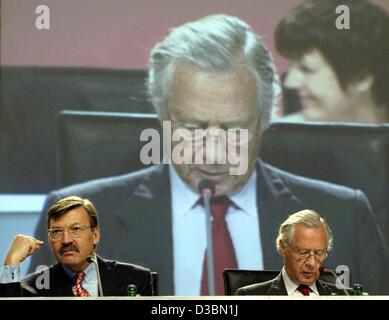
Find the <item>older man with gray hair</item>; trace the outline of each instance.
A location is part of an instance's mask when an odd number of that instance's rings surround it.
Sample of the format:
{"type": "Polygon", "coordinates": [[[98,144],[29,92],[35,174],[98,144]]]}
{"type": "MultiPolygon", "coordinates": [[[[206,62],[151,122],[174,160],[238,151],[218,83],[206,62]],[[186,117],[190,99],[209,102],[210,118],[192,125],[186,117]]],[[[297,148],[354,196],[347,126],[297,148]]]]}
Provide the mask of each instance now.
{"type": "MultiPolygon", "coordinates": [[[[277,77],[271,56],[260,36],[246,23],[234,16],[214,15],[177,27],[151,50],[148,90],[161,124],[171,126],[171,134],[162,138],[172,147],[171,164],[159,164],[137,172],[88,182],[52,192],[48,197],[46,206],[71,193],[91,199],[101,213],[100,223],[106,237],[101,239],[99,251],[102,255],[145,265],[160,274],[160,293],[167,295],[208,295],[208,261],[205,254],[207,243],[204,201],[198,191],[199,182],[207,180],[216,187],[211,202],[214,268],[216,294],[224,294],[222,274],[223,268],[261,269],[281,267],[282,261],[271,249],[277,225],[285,218],[285,212],[293,212],[308,207],[328,213],[326,217],[334,225],[339,241],[337,253],[333,257],[334,263],[355,266],[354,275],[362,282],[369,282],[376,291],[389,293],[389,283],[375,277],[386,274],[386,254],[366,198],[362,192],[289,174],[268,165],[258,159],[263,130],[268,124],[277,91],[277,77]],[[246,164],[246,170],[238,174],[230,174],[236,161],[219,161],[219,155],[246,164]],[[175,148],[193,156],[185,161],[175,161],[175,148]],[[236,132],[235,139],[218,139],[220,132],[236,132]],[[186,134],[177,140],[177,129],[186,134]],[[368,243],[372,245],[368,251],[364,246],[368,243]]],[[[43,248],[33,259],[32,266],[49,260],[49,252],[43,248]]],[[[43,230],[38,232],[37,239],[42,237],[43,230]]]]}
{"type": "Polygon", "coordinates": [[[319,279],[320,275],[320,268],[332,247],[333,241],[332,233],[326,221],[315,211],[306,209],[290,215],[282,224],[280,228],[276,243],[277,250],[284,259],[284,267],[277,277],[267,282],[254,284],[237,289],[237,295],[282,295],[297,296],[320,295],[342,295],[346,294],[343,288],[339,289],[334,284],[325,282],[319,279]]]}

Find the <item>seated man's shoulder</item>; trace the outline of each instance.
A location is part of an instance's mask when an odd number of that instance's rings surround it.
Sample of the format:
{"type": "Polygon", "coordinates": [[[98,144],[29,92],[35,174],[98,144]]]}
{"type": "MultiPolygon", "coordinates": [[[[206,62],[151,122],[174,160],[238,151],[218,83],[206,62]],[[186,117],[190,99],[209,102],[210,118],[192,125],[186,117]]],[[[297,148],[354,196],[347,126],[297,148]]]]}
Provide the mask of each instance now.
{"type": "Polygon", "coordinates": [[[54,265],[49,266],[45,266],[41,265],[43,266],[39,266],[35,271],[28,274],[23,278],[21,282],[25,284],[27,284],[34,283],[38,277],[42,276],[47,275],[53,272],[54,268],[54,265]]]}
{"type": "MultiPolygon", "coordinates": [[[[107,260],[103,259],[106,270],[104,273],[109,276],[111,280],[116,281],[124,285],[131,284],[135,285],[137,289],[139,294],[144,295],[153,295],[153,287],[152,289],[153,278],[150,269],[142,266],[129,263],[119,262],[121,261],[107,260]]],[[[103,272],[102,266],[100,265],[101,272],[103,272]]]]}
{"type": "Polygon", "coordinates": [[[338,288],[336,284],[327,282],[325,281],[319,280],[319,283],[322,287],[324,291],[324,295],[353,295],[352,289],[350,288],[344,287],[346,288],[338,288]],[[346,290],[347,292],[347,293],[345,292],[346,290]]]}
{"type": "Polygon", "coordinates": [[[128,272],[133,273],[131,272],[140,273],[150,273],[150,269],[147,268],[139,265],[112,260],[103,260],[106,264],[108,269],[111,270],[120,272],[120,271],[124,272],[128,272]]]}
{"type": "Polygon", "coordinates": [[[145,282],[149,283],[151,279],[151,271],[147,268],[139,265],[112,260],[104,260],[107,272],[109,272],[113,278],[119,278],[123,280],[126,279],[127,281],[140,282],[145,282]]]}
{"type": "Polygon", "coordinates": [[[60,265],[53,265],[48,267],[46,266],[41,266],[35,271],[27,275],[20,281],[21,287],[22,287],[24,291],[24,295],[30,295],[30,294],[34,295],[39,294],[40,289],[38,289],[39,285],[43,286],[44,283],[49,284],[52,279],[54,270],[58,271],[58,266],[60,265]]]}
{"type": "Polygon", "coordinates": [[[264,282],[248,285],[237,289],[236,291],[236,295],[267,295],[270,288],[274,283],[275,279],[264,282]]]}
{"type": "Polygon", "coordinates": [[[154,295],[157,291],[157,282],[154,281],[151,271],[147,268],[139,265],[112,260],[108,260],[100,258],[99,268],[102,276],[109,278],[111,282],[121,284],[118,286],[127,292],[129,285],[134,285],[138,294],[147,296],[148,295],[154,295]]]}

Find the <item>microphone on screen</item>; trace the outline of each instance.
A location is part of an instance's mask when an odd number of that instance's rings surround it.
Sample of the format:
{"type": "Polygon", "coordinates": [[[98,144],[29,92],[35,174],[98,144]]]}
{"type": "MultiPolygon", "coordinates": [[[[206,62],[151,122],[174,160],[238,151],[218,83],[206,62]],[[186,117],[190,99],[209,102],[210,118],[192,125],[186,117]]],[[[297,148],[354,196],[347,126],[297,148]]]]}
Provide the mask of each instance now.
{"type": "Polygon", "coordinates": [[[209,180],[205,179],[200,181],[198,185],[198,190],[204,201],[204,208],[206,212],[206,249],[207,259],[208,293],[210,296],[215,295],[216,291],[215,290],[214,265],[213,243],[212,234],[211,208],[210,205],[211,198],[215,192],[215,184],[209,180]]]}

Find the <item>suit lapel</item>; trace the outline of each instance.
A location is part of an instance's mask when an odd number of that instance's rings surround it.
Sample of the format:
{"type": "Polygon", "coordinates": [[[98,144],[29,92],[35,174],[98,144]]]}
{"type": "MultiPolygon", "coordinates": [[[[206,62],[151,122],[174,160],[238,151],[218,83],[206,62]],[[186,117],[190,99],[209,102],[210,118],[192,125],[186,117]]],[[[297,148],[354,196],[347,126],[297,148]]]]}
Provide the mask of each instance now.
{"type": "Polygon", "coordinates": [[[98,256],[97,258],[98,262],[102,288],[104,296],[113,296],[124,295],[126,294],[125,289],[128,283],[123,283],[124,279],[120,277],[120,274],[117,274],[118,270],[111,270],[110,266],[108,265],[107,261],[98,256]]]}
{"type": "MultiPolygon", "coordinates": [[[[161,294],[173,292],[173,254],[171,204],[171,200],[170,185],[168,173],[168,166],[159,166],[141,182],[127,201],[120,209],[117,215],[121,225],[125,229],[124,236],[120,241],[128,242],[129,251],[127,252],[128,261],[143,265],[159,273],[161,281],[160,284],[160,290],[161,294]]],[[[127,253],[122,253],[121,256],[127,253]]]]}
{"type": "Polygon", "coordinates": [[[279,274],[272,282],[267,293],[269,295],[287,295],[287,292],[282,276],[280,272],[279,274]]]}
{"type": "Polygon", "coordinates": [[[73,296],[72,288],[73,284],[73,282],[65,272],[61,264],[58,263],[54,265],[53,266],[50,273],[50,287],[49,292],[45,292],[46,289],[42,289],[44,294],[44,295],[63,296],[73,296]]]}
{"type": "Polygon", "coordinates": [[[282,260],[275,248],[274,241],[277,236],[279,226],[286,218],[290,214],[303,209],[301,204],[297,198],[290,191],[276,171],[259,160],[257,164],[257,189],[259,194],[257,206],[259,211],[259,218],[261,238],[263,254],[264,266],[265,269],[280,269],[282,266],[282,260]]]}
{"type": "Polygon", "coordinates": [[[344,295],[344,293],[337,289],[335,285],[327,283],[323,281],[319,280],[317,280],[316,283],[317,288],[319,293],[319,295],[344,295]]]}
{"type": "MultiPolygon", "coordinates": [[[[117,287],[116,286],[114,279],[110,275],[106,261],[99,256],[97,256],[98,265],[101,279],[101,284],[103,291],[104,296],[108,296],[112,295],[113,288],[117,287]]],[[[100,295],[100,293],[98,290],[98,294],[100,295]]]]}
{"type": "Polygon", "coordinates": [[[319,295],[329,295],[328,290],[326,290],[326,286],[323,286],[321,281],[319,280],[317,281],[316,282],[316,286],[319,293],[319,295]]]}

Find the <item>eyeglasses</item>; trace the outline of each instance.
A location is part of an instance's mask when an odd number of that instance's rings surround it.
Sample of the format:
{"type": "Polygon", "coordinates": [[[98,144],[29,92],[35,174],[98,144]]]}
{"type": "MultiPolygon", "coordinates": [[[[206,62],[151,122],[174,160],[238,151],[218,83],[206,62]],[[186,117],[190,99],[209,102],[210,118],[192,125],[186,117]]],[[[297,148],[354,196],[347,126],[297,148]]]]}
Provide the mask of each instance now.
{"type": "Polygon", "coordinates": [[[299,249],[295,249],[291,246],[289,246],[294,255],[297,259],[298,260],[306,260],[311,257],[312,253],[313,253],[314,258],[318,261],[323,261],[328,255],[327,251],[325,250],[319,250],[299,249]]]}
{"type": "Polygon", "coordinates": [[[260,117],[257,116],[253,122],[249,125],[240,127],[229,127],[223,128],[223,126],[220,128],[212,129],[203,124],[189,123],[174,119],[168,112],[168,116],[171,122],[172,126],[174,130],[178,130],[179,136],[183,138],[185,141],[189,141],[197,143],[203,143],[205,138],[208,136],[212,136],[225,141],[231,145],[241,145],[249,142],[256,136],[259,129],[258,125],[260,117]]]}
{"type": "Polygon", "coordinates": [[[77,225],[67,228],[52,228],[48,230],[48,232],[50,239],[55,241],[60,240],[62,239],[66,230],[68,231],[69,235],[73,238],[79,238],[83,235],[84,229],[85,231],[88,227],[89,228],[93,229],[94,227],[83,225],[77,225]]]}

